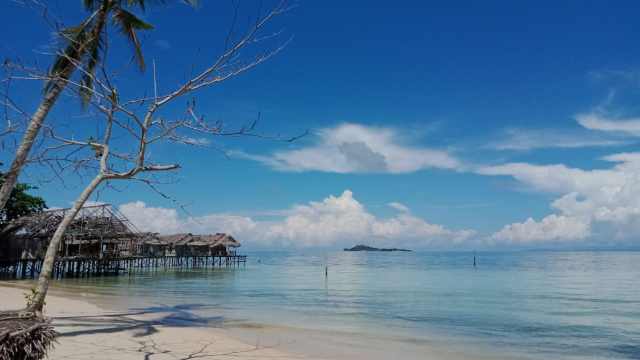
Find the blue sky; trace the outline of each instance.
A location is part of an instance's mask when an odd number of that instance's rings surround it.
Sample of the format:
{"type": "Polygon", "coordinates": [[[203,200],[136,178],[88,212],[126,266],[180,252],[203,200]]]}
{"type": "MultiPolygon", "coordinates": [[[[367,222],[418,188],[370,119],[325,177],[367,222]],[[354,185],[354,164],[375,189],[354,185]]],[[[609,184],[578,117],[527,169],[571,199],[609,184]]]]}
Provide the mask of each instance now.
{"type": "MultiPolygon", "coordinates": [[[[640,27],[635,16],[640,9],[638,1],[567,1],[563,2],[467,1],[429,2],[404,1],[298,1],[296,7],[274,19],[264,34],[282,30],[276,38],[249,49],[241,55],[250,56],[264,46],[289,42],[276,56],[239,76],[194,94],[202,114],[238,127],[260,116],[260,131],[285,138],[309,132],[292,143],[249,138],[209,139],[210,144],[225,149],[230,159],[215,151],[163,143],[150,150],[153,158],[181,162],[178,183],[162,188],[184,204],[201,225],[179,210],[177,206],[139,183],[122,183],[123,192],[104,190],[94,201],[113,203],[143,230],[199,233],[228,232],[250,249],[294,247],[340,248],[361,243],[428,249],[638,248],[640,205],[640,105],[640,27]]],[[[196,10],[182,4],[153,9],[140,16],[156,27],[144,41],[145,58],[156,63],[160,91],[169,91],[181,83],[197,56],[197,68],[218,54],[231,17],[230,3],[204,1],[196,10]]],[[[51,29],[18,5],[0,1],[0,58],[21,58],[50,64],[51,29]]],[[[59,181],[41,185],[37,193],[51,206],[68,207],[83,187],[76,177],[70,177],[64,187],[59,181]]],[[[131,71],[118,80],[119,90],[132,95],[153,91],[151,74],[131,71]]],[[[13,94],[23,106],[33,110],[38,104],[38,83],[27,82],[13,94]]],[[[70,114],[82,113],[77,102],[63,98],[47,120],[61,125],[70,114]]],[[[59,2],[59,15],[73,25],[84,17],[78,0],[59,2]]],[[[130,47],[114,35],[109,56],[127,60],[130,47]]],[[[66,130],[81,138],[97,128],[89,121],[66,130]]],[[[20,181],[37,182],[39,170],[32,165],[20,181]]],[[[1,162],[10,163],[11,154],[3,149],[1,162]]],[[[246,1],[244,15],[253,11],[253,2],[246,1]]]]}

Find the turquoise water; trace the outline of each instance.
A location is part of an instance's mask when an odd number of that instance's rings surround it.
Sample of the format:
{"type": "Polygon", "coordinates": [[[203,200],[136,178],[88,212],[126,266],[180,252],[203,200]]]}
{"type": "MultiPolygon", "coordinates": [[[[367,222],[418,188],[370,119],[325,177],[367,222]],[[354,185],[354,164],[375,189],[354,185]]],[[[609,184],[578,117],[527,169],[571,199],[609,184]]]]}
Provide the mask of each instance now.
{"type": "Polygon", "coordinates": [[[444,352],[493,357],[506,357],[582,359],[640,359],[640,252],[477,252],[478,267],[473,268],[473,253],[393,252],[340,252],[315,254],[266,252],[249,254],[246,268],[177,268],[139,271],[116,278],[70,279],[57,282],[53,286],[124,299],[128,308],[146,311],[169,311],[166,320],[176,323],[232,327],[244,324],[266,324],[282,330],[283,339],[294,339],[298,336],[319,341],[315,345],[334,354],[343,353],[364,358],[412,358],[434,347],[444,352]],[[375,356],[362,351],[367,348],[376,348],[375,356]],[[325,278],[325,260],[329,266],[325,278]]]}

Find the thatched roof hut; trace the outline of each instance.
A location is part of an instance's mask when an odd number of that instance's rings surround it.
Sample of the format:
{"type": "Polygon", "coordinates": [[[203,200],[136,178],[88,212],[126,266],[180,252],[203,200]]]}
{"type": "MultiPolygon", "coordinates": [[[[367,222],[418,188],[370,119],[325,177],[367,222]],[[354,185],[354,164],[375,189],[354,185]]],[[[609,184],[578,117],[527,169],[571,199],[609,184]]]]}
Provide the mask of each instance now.
{"type": "Polygon", "coordinates": [[[177,234],[167,235],[163,236],[164,240],[169,244],[176,245],[183,245],[187,243],[192,239],[193,235],[189,233],[179,233],[177,234]]]}
{"type": "Polygon", "coordinates": [[[172,245],[175,250],[176,256],[203,256],[209,254],[209,247],[207,243],[203,241],[196,235],[189,233],[180,233],[178,234],[168,235],[164,237],[167,242],[172,245]]]}
{"type": "Polygon", "coordinates": [[[202,255],[206,250],[207,256],[210,252],[211,255],[228,255],[227,247],[231,247],[236,248],[241,246],[232,236],[222,233],[203,235],[196,235],[189,233],[178,233],[180,234],[175,234],[164,236],[164,240],[173,245],[176,251],[176,256],[188,256],[197,253],[202,255]]]}
{"type": "Polygon", "coordinates": [[[146,232],[148,233],[142,233],[140,237],[137,240],[137,253],[144,256],[162,256],[166,255],[167,247],[168,249],[169,244],[160,234],[156,233],[146,232]]]}
{"type": "MultiPolygon", "coordinates": [[[[126,217],[111,205],[106,204],[95,206],[83,207],[76,216],[65,233],[59,251],[59,256],[68,256],[101,257],[104,252],[129,251],[141,234],[126,217]]],[[[13,258],[28,257],[39,258],[43,256],[50,241],[58,226],[69,209],[57,209],[39,212],[16,220],[4,228],[0,235],[0,258],[13,258]]]]}
{"type": "Polygon", "coordinates": [[[219,239],[215,244],[215,246],[231,247],[236,248],[241,246],[242,245],[236,241],[233,237],[228,235],[225,235],[219,239]]]}

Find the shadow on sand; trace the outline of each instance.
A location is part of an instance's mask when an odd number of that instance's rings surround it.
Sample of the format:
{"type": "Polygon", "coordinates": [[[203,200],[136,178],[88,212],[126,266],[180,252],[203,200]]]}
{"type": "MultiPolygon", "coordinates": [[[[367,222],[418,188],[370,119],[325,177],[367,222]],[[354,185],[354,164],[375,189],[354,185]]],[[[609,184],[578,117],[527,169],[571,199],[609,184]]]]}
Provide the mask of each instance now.
{"type": "Polygon", "coordinates": [[[95,315],[61,316],[55,316],[53,326],[64,326],[66,331],[60,333],[59,337],[72,337],[87,334],[101,334],[116,333],[124,331],[133,331],[133,337],[149,336],[158,332],[157,326],[190,327],[227,328],[227,323],[242,323],[247,319],[233,319],[222,316],[205,317],[194,314],[194,310],[220,309],[212,305],[192,304],[182,304],[173,306],[155,306],[147,308],[135,308],[128,311],[95,315]],[[79,329],[74,332],[74,328],[79,329]],[[153,316],[155,314],[160,316],[153,316]]]}

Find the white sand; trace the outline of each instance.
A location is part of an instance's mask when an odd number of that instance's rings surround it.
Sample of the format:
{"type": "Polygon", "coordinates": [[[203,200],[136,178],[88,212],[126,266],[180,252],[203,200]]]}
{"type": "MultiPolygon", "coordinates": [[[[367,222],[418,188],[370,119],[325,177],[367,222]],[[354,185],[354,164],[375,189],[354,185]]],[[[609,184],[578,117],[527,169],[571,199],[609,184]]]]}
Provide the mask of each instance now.
{"type": "MultiPolygon", "coordinates": [[[[44,315],[53,318],[53,325],[60,334],[54,350],[50,352],[49,359],[91,359],[95,360],[144,359],[155,360],[174,359],[283,359],[302,358],[319,359],[324,357],[317,354],[299,354],[293,355],[282,352],[287,344],[245,344],[231,337],[229,330],[199,327],[187,327],[166,325],[158,321],[164,314],[160,313],[137,315],[105,310],[85,300],[48,295],[44,315]]],[[[15,287],[15,283],[0,282],[0,310],[17,309],[25,306],[24,294],[27,288],[15,287]]]]}
{"type": "MultiPolygon", "coordinates": [[[[177,326],[166,322],[168,312],[157,311],[151,312],[109,310],[96,306],[97,297],[85,294],[67,293],[54,287],[47,297],[44,315],[53,318],[54,328],[60,333],[57,346],[49,354],[49,359],[117,360],[214,359],[307,359],[330,360],[365,359],[370,360],[409,359],[472,360],[524,360],[516,357],[475,354],[460,351],[459,344],[449,344],[443,348],[436,343],[414,347],[405,344],[409,350],[402,348],[387,348],[384,341],[346,342],[354,339],[347,340],[335,335],[324,338],[295,333],[280,334],[277,328],[248,323],[238,325],[252,330],[252,335],[241,337],[247,344],[236,339],[232,330],[188,322],[177,326]]],[[[19,309],[25,306],[24,294],[36,283],[25,281],[0,281],[0,310],[19,309]]],[[[103,306],[114,310],[120,307],[110,303],[103,306]]]]}

